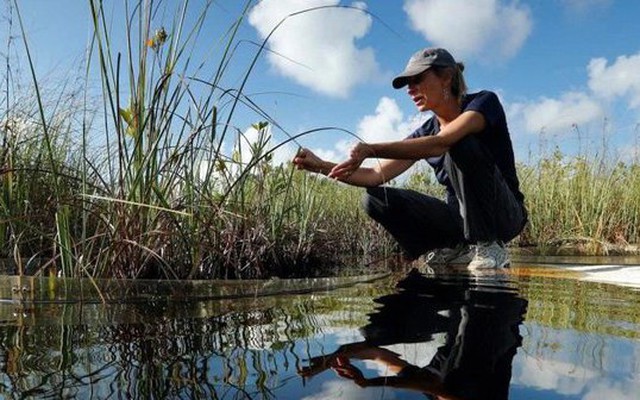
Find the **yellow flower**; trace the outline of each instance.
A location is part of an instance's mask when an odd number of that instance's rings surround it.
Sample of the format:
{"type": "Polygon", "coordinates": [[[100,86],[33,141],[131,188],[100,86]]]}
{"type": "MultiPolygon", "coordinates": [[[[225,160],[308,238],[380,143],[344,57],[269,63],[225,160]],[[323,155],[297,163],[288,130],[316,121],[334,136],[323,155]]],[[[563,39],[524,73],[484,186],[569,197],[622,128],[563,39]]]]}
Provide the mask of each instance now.
{"type": "Polygon", "coordinates": [[[163,26],[155,31],[155,35],[147,40],[146,45],[156,51],[165,43],[168,37],[168,35],[163,26]]]}

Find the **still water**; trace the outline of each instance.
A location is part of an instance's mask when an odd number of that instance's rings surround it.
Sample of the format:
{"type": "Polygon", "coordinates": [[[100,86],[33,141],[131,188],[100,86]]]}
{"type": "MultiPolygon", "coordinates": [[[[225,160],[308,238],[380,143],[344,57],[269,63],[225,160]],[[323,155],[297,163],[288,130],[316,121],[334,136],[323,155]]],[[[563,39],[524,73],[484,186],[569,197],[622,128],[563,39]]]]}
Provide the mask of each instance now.
{"type": "Polygon", "coordinates": [[[414,272],[367,278],[222,284],[173,284],[149,282],[132,285],[39,279],[23,280],[4,278],[1,289],[4,299],[0,304],[0,398],[146,399],[189,398],[216,399],[540,399],[637,399],[640,392],[640,293],[637,289],[584,281],[565,270],[519,267],[476,275],[461,271],[414,272]]]}

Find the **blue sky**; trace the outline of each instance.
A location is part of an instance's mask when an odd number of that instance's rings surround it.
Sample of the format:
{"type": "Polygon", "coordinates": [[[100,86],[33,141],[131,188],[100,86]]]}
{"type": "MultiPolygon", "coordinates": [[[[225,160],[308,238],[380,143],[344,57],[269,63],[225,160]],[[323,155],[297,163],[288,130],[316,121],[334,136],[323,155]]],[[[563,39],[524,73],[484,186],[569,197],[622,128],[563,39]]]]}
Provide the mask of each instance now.
{"type": "MultiPolygon", "coordinates": [[[[391,89],[392,76],[402,70],[409,56],[416,50],[431,46],[447,47],[466,66],[465,75],[471,91],[487,89],[498,93],[506,110],[518,161],[525,162],[556,145],[569,154],[581,151],[601,152],[604,137],[611,155],[628,161],[637,154],[640,112],[640,2],[608,0],[555,0],[533,1],[477,0],[377,0],[350,2],[334,0],[263,0],[252,7],[238,35],[246,41],[261,42],[274,25],[288,14],[315,6],[340,5],[365,9],[367,13],[347,8],[320,10],[287,19],[271,38],[268,45],[273,52],[262,54],[245,90],[291,134],[319,127],[336,126],[353,132],[366,141],[380,141],[403,138],[426,116],[418,114],[405,91],[391,89]]],[[[19,4],[39,77],[55,77],[78,66],[84,54],[91,28],[88,18],[88,2],[77,0],[22,0],[19,4]]],[[[196,54],[203,59],[215,57],[217,40],[237,16],[244,2],[237,0],[218,0],[210,8],[196,54]]],[[[354,138],[340,131],[309,135],[301,143],[336,161],[344,157],[354,138]]],[[[256,46],[243,42],[226,81],[232,85],[245,70],[256,46]]],[[[176,3],[165,1],[152,26],[170,26],[176,3]]],[[[235,122],[242,131],[260,118],[248,111],[242,111],[235,122]]],[[[126,50],[120,34],[122,22],[114,18],[114,46],[126,50]]],[[[16,40],[11,55],[24,58],[22,44],[16,40]]],[[[0,43],[5,43],[9,27],[5,23],[0,34],[0,43]]],[[[278,155],[284,159],[292,154],[296,146],[292,145],[278,155]]],[[[198,14],[202,0],[192,1],[194,15],[198,14]]],[[[274,130],[274,144],[287,137],[274,130]]],[[[123,2],[108,2],[117,14],[123,2]]],[[[8,5],[3,1],[3,17],[7,15],[8,5]]],[[[15,20],[12,35],[20,33],[15,20]]],[[[1,51],[6,56],[6,45],[1,51]]]]}

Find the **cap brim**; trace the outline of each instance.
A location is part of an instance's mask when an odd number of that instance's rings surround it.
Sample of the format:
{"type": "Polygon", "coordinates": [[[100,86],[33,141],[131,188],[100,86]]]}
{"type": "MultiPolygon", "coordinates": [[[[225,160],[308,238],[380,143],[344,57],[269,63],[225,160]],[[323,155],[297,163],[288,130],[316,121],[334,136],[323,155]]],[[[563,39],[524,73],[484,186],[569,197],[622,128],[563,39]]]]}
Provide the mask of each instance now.
{"type": "Polygon", "coordinates": [[[409,77],[410,78],[420,74],[430,68],[430,66],[416,66],[407,69],[393,79],[392,84],[395,89],[399,89],[407,85],[409,81],[409,77]]]}

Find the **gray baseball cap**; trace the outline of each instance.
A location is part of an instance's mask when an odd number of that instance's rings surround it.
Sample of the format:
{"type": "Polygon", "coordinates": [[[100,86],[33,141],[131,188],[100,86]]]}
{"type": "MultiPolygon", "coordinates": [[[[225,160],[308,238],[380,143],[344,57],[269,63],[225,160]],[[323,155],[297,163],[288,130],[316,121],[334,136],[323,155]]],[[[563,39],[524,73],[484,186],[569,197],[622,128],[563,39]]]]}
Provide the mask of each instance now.
{"type": "Polygon", "coordinates": [[[403,72],[393,79],[392,84],[395,89],[399,89],[407,85],[410,78],[419,74],[434,66],[451,67],[456,67],[456,62],[452,55],[446,50],[442,48],[426,48],[413,54],[406,66],[403,72]]]}

